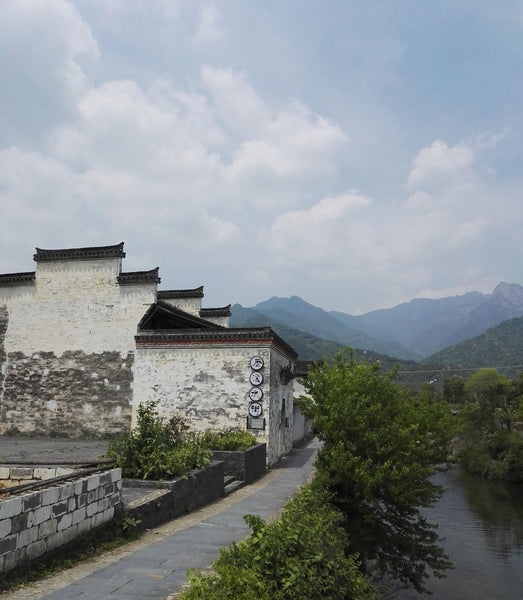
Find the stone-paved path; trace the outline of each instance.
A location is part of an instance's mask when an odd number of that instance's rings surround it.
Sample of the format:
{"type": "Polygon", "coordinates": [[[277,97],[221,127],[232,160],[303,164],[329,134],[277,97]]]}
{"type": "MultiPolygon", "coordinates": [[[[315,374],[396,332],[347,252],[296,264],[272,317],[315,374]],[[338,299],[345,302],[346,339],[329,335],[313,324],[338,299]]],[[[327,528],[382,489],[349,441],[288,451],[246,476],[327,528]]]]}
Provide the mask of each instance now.
{"type": "Polygon", "coordinates": [[[315,439],[307,444],[293,451],[258,481],[207,507],[148,532],[133,544],[88,562],[27,588],[7,593],[11,600],[135,600],[176,598],[176,593],[186,581],[188,568],[204,568],[217,557],[220,549],[247,536],[249,532],[242,515],[253,513],[267,519],[277,514],[311,474],[318,444],[315,439]]]}

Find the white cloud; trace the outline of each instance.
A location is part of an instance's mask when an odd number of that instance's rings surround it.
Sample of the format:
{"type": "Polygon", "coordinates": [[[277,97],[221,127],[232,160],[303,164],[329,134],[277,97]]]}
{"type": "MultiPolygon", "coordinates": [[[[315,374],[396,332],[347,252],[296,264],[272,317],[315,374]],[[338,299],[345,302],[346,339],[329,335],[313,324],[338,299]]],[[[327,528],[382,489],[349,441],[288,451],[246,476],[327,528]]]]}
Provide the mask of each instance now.
{"type": "Polygon", "coordinates": [[[322,305],[327,295],[343,310],[370,309],[425,293],[484,285],[498,276],[514,281],[523,233],[521,206],[519,104],[515,86],[512,104],[484,123],[465,119],[473,110],[467,97],[466,111],[444,111],[425,97],[418,107],[412,102],[421,87],[435,82],[409,78],[408,69],[418,38],[401,39],[394,12],[359,2],[321,13],[296,1],[287,9],[275,4],[270,11],[247,3],[183,2],[176,0],[74,0],[15,0],[0,4],[0,73],[4,84],[0,104],[0,271],[31,269],[32,246],[89,245],[126,241],[129,250],[125,268],[148,268],[160,263],[163,281],[170,286],[204,283],[224,297],[216,303],[259,301],[268,295],[297,294],[322,305]],[[290,9],[300,9],[301,19],[287,22],[290,9]],[[436,117],[427,123],[428,109],[436,117]],[[392,55],[375,50],[386,47],[392,55]]]}
{"type": "Polygon", "coordinates": [[[249,180],[258,182],[263,181],[264,186],[271,185],[276,188],[298,180],[302,186],[308,181],[329,176],[335,169],[335,154],[346,141],[346,136],[338,126],[327,119],[313,113],[300,103],[294,102],[278,113],[266,125],[262,135],[243,141],[233,155],[227,170],[227,179],[231,182],[244,183],[249,180]]]}
{"type": "Polygon", "coordinates": [[[195,34],[194,39],[196,42],[206,44],[215,42],[223,38],[226,34],[219,11],[214,4],[204,4],[199,7],[198,14],[198,21],[197,30],[195,34]]]}
{"type": "Polygon", "coordinates": [[[58,123],[74,118],[78,99],[89,85],[78,60],[82,58],[96,59],[99,55],[98,46],[89,28],[75,9],[63,0],[17,0],[0,3],[0,75],[2,79],[2,93],[0,97],[0,130],[3,143],[16,143],[39,139],[58,123]]]}
{"type": "Polygon", "coordinates": [[[337,266],[339,258],[345,256],[353,243],[354,226],[359,212],[372,204],[371,200],[355,192],[350,191],[338,196],[325,197],[308,209],[291,211],[280,215],[273,224],[270,230],[270,247],[273,254],[274,260],[296,265],[305,262],[309,264],[321,264],[326,267],[332,260],[337,266]]]}
{"type": "Polygon", "coordinates": [[[228,243],[234,242],[240,235],[239,229],[234,223],[225,221],[216,217],[205,217],[205,225],[210,236],[213,242],[220,244],[227,242],[228,243]]]}
{"type": "Polygon", "coordinates": [[[216,68],[206,64],[201,71],[201,75],[203,83],[210,96],[216,115],[228,128],[242,136],[258,135],[264,131],[271,118],[270,112],[263,101],[248,83],[244,80],[244,76],[236,74],[231,67],[224,69],[216,68]]]}
{"type": "Polygon", "coordinates": [[[435,140],[430,147],[423,148],[415,157],[408,178],[408,187],[418,187],[440,185],[444,185],[460,179],[470,178],[472,165],[475,157],[473,148],[461,142],[450,148],[443,140],[435,140]]]}

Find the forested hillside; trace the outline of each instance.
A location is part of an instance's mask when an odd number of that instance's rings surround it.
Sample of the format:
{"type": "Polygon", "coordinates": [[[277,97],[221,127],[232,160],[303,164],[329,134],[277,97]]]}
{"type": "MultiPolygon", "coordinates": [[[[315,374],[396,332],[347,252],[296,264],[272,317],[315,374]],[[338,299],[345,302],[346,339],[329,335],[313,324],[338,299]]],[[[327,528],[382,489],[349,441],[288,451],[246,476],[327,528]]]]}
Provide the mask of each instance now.
{"type": "Polygon", "coordinates": [[[480,335],[444,349],[422,362],[427,365],[439,365],[443,368],[461,368],[465,369],[485,367],[493,367],[512,377],[522,370],[523,358],[523,317],[507,320],[480,335]]]}

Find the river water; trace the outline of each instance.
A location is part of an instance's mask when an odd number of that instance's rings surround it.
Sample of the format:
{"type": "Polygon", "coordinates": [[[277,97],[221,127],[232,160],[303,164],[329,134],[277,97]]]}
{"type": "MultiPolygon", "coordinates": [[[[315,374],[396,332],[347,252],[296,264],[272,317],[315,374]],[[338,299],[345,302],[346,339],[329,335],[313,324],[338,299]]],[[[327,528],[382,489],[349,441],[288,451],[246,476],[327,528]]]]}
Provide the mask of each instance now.
{"type": "Polygon", "coordinates": [[[455,568],[447,572],[447,577],[443,579],[432,578],[428,584],[433,596],[421,596],[413,592],[401,592],[394,596],[395,600],[419,600],[424,597],[434,600],[523,600],[523,485],[508,485],[491,483],[457,468],[437,475],[433,480],[446,490],[439,502],[425,512],[430,523],[438,524],[438,533],[444,540],[443,545],[455,568]]]}

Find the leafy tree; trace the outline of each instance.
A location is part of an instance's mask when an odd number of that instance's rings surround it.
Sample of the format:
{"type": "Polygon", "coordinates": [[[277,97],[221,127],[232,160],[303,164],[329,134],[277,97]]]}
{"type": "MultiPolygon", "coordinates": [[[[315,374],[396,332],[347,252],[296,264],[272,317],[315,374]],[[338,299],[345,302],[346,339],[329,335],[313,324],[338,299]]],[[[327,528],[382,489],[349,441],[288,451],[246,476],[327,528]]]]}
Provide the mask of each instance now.
{"type": "Polygon", "coordinates": [[[459,457],[466,469],[488,479],[517,482],[523,481],[523,439],[513,426],[522,416],[522,406],[523,376],[511,381],[493,368],[484,368],[471,375],[464,386],[470,397],[460,414],[463,424],[463,442],[459,457]]]}
{"type": "Polygon", "coordinates": [[[436,528],[423,517],[419,508],[431,506],[440,496],[443,490],[429,479],[439,465],[444,465],[448,459],[452,432],[448,405],[422,395],[417,396],[395,385],[394,373],[382,374],[378,364],[356,363],[353,358],[340,353],[334,360],[315,367],[304,382],[308,396],[300,399],[302,410],[314,419],[314,429],[323,443],[316,463],[318,474],[316,481],[334,493],[334,501],[346,517],[345,527],[348,533],[350,551],[360,555],[368,575],[395,580],[403,587],[413,586],[418,592],[427,592],[424,583],[430,573],[440,577],[451,565],[438,542],[436,528]]]}
{"type": "Polygon", "coordinates": [[[492,431],[499,428],[511,431],[513,422],[516,419],[519,407],[515,395],[510,392],[514,389],[508,378],[493,368],[482,368],[468,378],[465,385],[465,390],[469,395],[473,404],[466,413],[470,422],[481,431],[492,431]]]}
{"type": "Polygon", "coordinates": [[[454,405],[456,404],[460,404],[464,401],[465,393],[465,382],[462,377],[453,376],[448,379],[444,381],[443,390],[443,398],[449,403],[454,405]]]}

